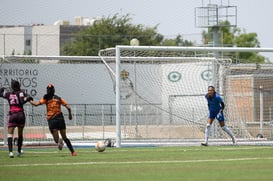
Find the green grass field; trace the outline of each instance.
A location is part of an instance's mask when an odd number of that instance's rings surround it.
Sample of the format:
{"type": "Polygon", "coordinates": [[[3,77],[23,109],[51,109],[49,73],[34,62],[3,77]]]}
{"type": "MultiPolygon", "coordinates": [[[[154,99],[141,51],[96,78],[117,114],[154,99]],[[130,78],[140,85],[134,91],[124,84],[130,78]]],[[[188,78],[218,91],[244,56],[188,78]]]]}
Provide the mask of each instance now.
{"type": "Polygon", "coordinates": [[[132,181],[136,180],[143,181],[147,180],[186,181],[197,181],[195,180],[210,181],[218,180],[225,181],[234,181],[238,180],[255,181],[273,180],[273,147],[267,146],[217,146],[201,147],[197,146],[187,147],[162,147],[108,148],[102,153],[97,152],[92,148],[77,148],[78,157],[72,157],[66,147],[61,152],[55,148],[31,148],[24,148],[24,155],[21,157],[9,158],[7,149],[0,149],[0,180],[11,181],[33,180],[38,181],[50,180],[48,181],[59,180],[63,180],[67,181],[72,180],[82,181],[93,180],[109,180],[113,181],[128,180],[132,181]]]}

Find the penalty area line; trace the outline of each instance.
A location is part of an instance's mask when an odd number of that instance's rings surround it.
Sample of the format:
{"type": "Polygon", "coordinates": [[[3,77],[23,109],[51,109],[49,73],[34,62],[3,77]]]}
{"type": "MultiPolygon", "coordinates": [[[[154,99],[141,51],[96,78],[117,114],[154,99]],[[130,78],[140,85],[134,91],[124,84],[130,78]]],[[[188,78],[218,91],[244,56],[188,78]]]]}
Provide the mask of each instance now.
{"type": "Polygon", "coordinates": [[[33,166],[31,167],[40,166],[56,166],[56,165],[60,166],[79,165],[102,165],[100,164],[107,165],[111,164],[113,165],[132,164],[159,164],[166,163],[164,164],[181,163],[193,163],[212,162],[223,162],[238,161],[242,161],[261,160],[269,160],[267,159],[273,160],[273,157],[257,157],[253,158],[237,158],[231,159],[233,158],[221,159],[214,159],[208,160],[210,159],[200,160],[176,160],[148,161],[134,161],[114,162],[83,162],[57,163],[40,163],[20,164],[14,164],[2,165],[2,167],[20,167],[33,166]]]}

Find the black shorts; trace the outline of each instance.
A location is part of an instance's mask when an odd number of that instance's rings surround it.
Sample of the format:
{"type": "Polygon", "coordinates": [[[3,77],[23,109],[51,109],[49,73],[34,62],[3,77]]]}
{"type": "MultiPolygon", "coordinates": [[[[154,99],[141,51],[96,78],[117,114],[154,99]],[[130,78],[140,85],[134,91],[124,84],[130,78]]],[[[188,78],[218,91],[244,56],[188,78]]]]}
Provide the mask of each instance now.
{"type": "Polygon", "coordinates": [[[25,113],[22,111],[18,112],[9,113],[7,126],[10,127],[22,127],[22,129],[25,125],[25,113]]]}
{"type": "Polygon", "coordinates": [[[63,114],[62,113],[60,114],[55,116],[49,119],[48,122],[49,127],[50,131],[55,130],[59,130],[66,129],[66,126],[63,114]]]}

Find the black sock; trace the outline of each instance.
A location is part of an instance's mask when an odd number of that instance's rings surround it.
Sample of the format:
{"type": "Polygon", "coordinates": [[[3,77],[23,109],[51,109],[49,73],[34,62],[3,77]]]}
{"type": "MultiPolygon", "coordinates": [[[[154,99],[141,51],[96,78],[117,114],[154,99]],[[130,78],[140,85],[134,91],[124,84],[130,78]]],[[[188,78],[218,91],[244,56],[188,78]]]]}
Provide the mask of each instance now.
{"type": "Polygon", "coordinates": [[[23,136],[19,136],[18,139],[18,152],[21,153],[21,151],[23,140],[23,136]]]}
{"type": "Polygon", "coordinates": [[[59,137],[57,138],[53,137],[55,143],[59,143],[59,137]]]}
{"type": "Polygon", "coordinates": [[[12,137],[8,137],[7,139],[8,143],[8,147],[10,153],[11,152],[13,151],[13,138],[12,137]]]}
{"type": "Polygon", "coordinates": [[[74,151],[73,147],[69,139],[67,138],[65,139],[64,140],[64,141],[71,152],[72,154],[74,151]]]}

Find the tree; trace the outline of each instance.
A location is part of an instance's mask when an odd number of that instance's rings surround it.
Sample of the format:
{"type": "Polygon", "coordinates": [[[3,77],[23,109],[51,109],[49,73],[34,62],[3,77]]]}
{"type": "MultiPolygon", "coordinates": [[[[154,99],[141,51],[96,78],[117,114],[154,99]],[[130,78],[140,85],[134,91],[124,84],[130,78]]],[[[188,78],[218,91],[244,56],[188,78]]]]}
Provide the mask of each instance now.
{"type": "Polygon", "coordinates": [[[74,40],[64,45],[61,49],[61,55],[88,56],[97,56],[99,50],[111,47],[115,47],[117,45],[129,45],[131,39],[135,38],[139,39],[140,45],[151,45],[155,46],[160,45],[163,39],[163,36],[157,32],[158,25],[151,27],[145,27],[141,24],[133,25],[129,14],[120,16],[117,14],[111,17],[103,18],[97,21],[91,26],[81,31],[75,36],[74,40]]]}
{"type": "MultiPolygon", "coordinates": [[[[260,47],[260,43],[258,39],[258,35],[255,33],[247,33],[243,30],[243,34],[240,28],[234,27],[229,27],[230,23],[227,21],[221,23],[222,26],[219,29],[219,46],[232,47],[236,46],[237,47],[260,47]]],[[[237,53],[230,53],[227,55],[231,57],[233,62],[248,63],[264,63],[266,58],[260,55],[256,52],[239,52],[237,53]]],[[[209,27],[208,32],[204,31],[202,33],[203,40],[203,44],[208,44],[213,41],[212,33],[213,29],[209,27]]]]}
{"type": "Polygon", "coordinates": [[[183,39],[181,35],[177,35],[175,39],[165,39],[162,41],[162,45],[165,46],[193,46],[193,42],[186,40],[183,39]]]}

